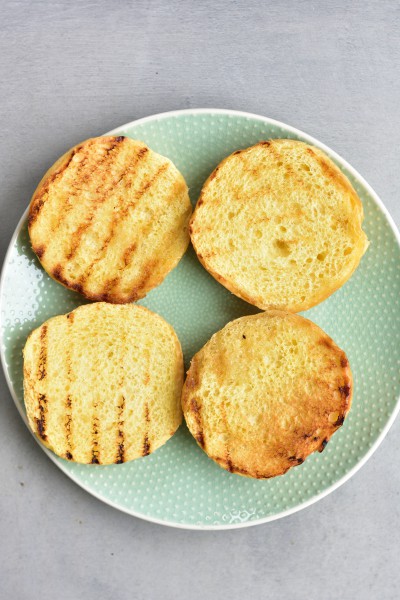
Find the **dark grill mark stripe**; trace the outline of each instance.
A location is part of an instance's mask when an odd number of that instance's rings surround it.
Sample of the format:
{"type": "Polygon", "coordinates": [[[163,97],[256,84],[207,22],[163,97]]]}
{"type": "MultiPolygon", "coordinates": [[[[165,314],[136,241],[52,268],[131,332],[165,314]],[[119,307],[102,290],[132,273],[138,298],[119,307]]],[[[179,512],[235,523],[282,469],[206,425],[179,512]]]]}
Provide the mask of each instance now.
{"type": "Polygon", "coordinates": [[[125,400],[124,396],[121,396],[121,401],[118,407],[118,437],[117,442],[118,446],[117,451],[117,456],[115,462],[116,464],[120,464],[124,462],[125,457],[124,456],[125,452],[124,443],[124,432],[123,428],[124,424],[123,416],[125,407],[125,400]]]}
{"type": "Polygon", "coordinates": [[[228,471],[232,473],[238,470],[236,469],[230,457],[229,449],[227,447],[226,454],[226,462],[228,467],[228,471]]]}
{"type": "Polygon", "coordinates": [[[71,428],[72,422],[72,399],[70,395],[68,395],[66,401],[66,416],[65,421],[66,439],[67,443],[66,456],[67,459],[72,460],[73,458],[72,450],[71,445],[71,438],[72,432],[71,428]]]}
{"type": "Polygon", "coordinates": [[[126,249],[123,255],[123,258],[124,266],[128,266],[130,264],[132,257],[136,250],[137,246],[136,242],[126,249]]]}
{"type": "Polygon", "coordinates": [[[41,439],[46,440],[47,439],[46,430],[46,425],[47,403],[47,399],[45,394],[39,394],[38,397],[39,418],[36,418],[36,422],[37,430],[38,434],[41,439]]]}
{"type": "MultiPolygon", "coordinates": [[[[72,445],[72,395],[67,394],[65,406],[65,423],[66,445],[66,458],[69,460],[73,460],[72,445]]],[[[68,343],[66,347],[66,356],[67,380],[69,384],[71,384],[72,378],[71,350],[70,333],[70,328],[72,327],[74,319],[74,313],[67,313],[67,328],[68,343]]]]}
{"type": "Polygon", "coordinates": [[[68,280],[64,277],[63,270],[62,266],[59,264],[54,267],[54,268],[51,273],[52,276],[58,281],[62,284],[66,286],[70,286],[68,280]]]}
{"type": "Polygon", "coordinates": [[[81,224],[71,235],[71,248],[69,252],[65,255],[66,261],[70,261],[74,257],[78,250],[80,245],[81,240],[85,231],[89,228],[92,222],[94,214],[92,213],[85,223],[81,224]]]}
{"type": "Polygon", "coordinates": [[[112,292],[115,286],[119,280],[121,276],[118,276],[106,281],[103,286],[103,293],[102,295],[104,299],[104,301],[112,301],[112,292]]]}
{"type": "Polygon", "coordinates": [[[47,325],[43,325],[41,329],[40,338],[40,343],[41,345],[39,354],[38,369],[38,380],[42,380],[46,377],[47,363],[47,325]]]}
{"type": "Polygon", "coordinates": [[[146,402],[145,407],[146,432],[144,437],[142,455],[145,456],[149,455],[151,451],[151,448],[149,438],[149,426],[150,422],[149,409],[148,402],[147,404],[146,402]]]}
{"type": "Polygon", "coordinates": [[[143,456],[146,456],[150,454],[150,443],[147,435],[145,435],[143,446],[143,456]]]}
{"type": "Polygon", "coordinates": [[[32,204],[30,208],[28,219],[28,228],[33,227],[31,226],[35,223],[44,204],[44,201],[42,197],[39,197],[34,200],[33,200],[32,204]]]}
{"type": "MultiPolygon", "coordinates": [[[[43,380],[47,374],[47,334],[48,330],[47,325],[43,325],[40,334],[40,346],[38,364],[37,377],[39,381],[43,380]]],[[[47,440],[46,429],[46,419],[48,407],[47,404],[47,396],[43,393],[38,393],[38,408],[39,416],[36,420],[37,431],[42,440],[47,440]]]]}
{"type": "Polygon", "coordinates": [[[97,402],[94,405],[94,412],[92,430],[92,455],[91,464],[100,464],[99,438],[99,427],[100,425],[98,416],[96,414],[97,402]]]}

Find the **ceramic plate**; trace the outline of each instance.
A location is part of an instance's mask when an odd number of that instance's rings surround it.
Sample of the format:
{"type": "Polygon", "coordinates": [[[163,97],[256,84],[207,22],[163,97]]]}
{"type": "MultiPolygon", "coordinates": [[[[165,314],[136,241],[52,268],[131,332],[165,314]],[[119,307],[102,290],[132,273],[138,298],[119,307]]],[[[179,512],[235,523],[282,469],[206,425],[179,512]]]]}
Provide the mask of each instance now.
{"type": "MultiPolygon", "coordinates": [[[[253,480],[227,473],[206,457],[183,424],[174,437],[152,455],[126,464],[106,466],[72,464],[41,448],[69,477],[94,496],[127,513],[155,522],[186,528],[214,529],[240,527],[270,521],[306,507],[341,485],[371,456],[389,429],[399,408],[400,310],[400,258],[399,235],[393,222],[374,191],[354,169],[330,149],[311,137],[291,127],[264,117],[225,110],[188,110],[157,115],[127,124],[111,132],[141,139],[153,149],[173,160],[188,181],[193,205],[197,199],[202,184],[221,159],[235,150],[269,138],[288,138],[299,139],[318,146],[330,155],[348,177],[362,199],[365,212],[364,228],[371,244],[358,269],[349,282],[327,300],[307,312],[306,316],[323,328],[347,353],[353,370],[355,390],[352,409],[342,428],[335,434],[323,453],[313,455],[302,465],[275,479],[263,481],[253,480]]],[[[26,421],[23,401],[22,350],[29,332],[51,316],[66,313],[85,301],[80,295],[68,291],[46,275],[30,248],[25,212],[11,241],[3,269],[0,298],[3,365],[12,396],[22,417],[26,421]]],[[[205,271],[190,248],[177,267],[140,303],[163,316],[175,328],[183,346],[186,368],[194,353],[218,330],[231,320],[258,310],[231,294],[205,271]]]]}

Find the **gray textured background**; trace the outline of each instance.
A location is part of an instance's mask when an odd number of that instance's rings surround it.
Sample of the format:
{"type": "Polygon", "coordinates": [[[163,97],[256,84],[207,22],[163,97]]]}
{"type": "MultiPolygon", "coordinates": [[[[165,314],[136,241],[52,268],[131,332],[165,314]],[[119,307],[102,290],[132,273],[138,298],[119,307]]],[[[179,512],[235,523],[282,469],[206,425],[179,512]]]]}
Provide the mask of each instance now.
{"type": "MultiPolygon", "coordinates": [[[[1,169],[0,221],[0,252],[2,260],[10,237],[42,173],[62,152],[79,141],[145,115],[179,108],[198,107],[223,107],[260,113],[294,125],[330,145],[358,169],[383,199],[396,221],[400,222],[399,186],[400,6],[397,1],[330,1],[288,2],[154,0],[147,2],[111,1],[3,0],[0,5],[1,169]]],[[[400,470],[398,466],[400,431],[399,418],[377,453],[353,479],[321,502],[286,519],[253,528],[222,532],[195,532],[176,530],[143,522],[100,503],[72,483],[49,460],[26,431],[2,378],[0,384],[1,498],[0,517],[0,598],[53,600],[152,599],[260,599],[394,599],[400,596],[400,470]]]]}

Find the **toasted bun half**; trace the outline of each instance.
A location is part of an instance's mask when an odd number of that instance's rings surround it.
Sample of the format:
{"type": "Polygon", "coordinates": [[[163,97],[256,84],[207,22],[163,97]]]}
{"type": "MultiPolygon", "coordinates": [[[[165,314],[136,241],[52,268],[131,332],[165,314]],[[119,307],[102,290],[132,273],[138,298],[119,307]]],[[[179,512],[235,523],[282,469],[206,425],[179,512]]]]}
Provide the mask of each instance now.
{"type": "Polygon", "coordinates": [[[233,473],[260,479],[282,475],[292,467],[301,464],[313,451],[322,451],[334,432],[342,425],[351,405],[353,387],[351,371],[345,353],[316,325],[301,316],[283,311],[272,310],[265,313],[243,317],[231,322],[213,336],[192,360],[183,389],[182,400],[183,411],[189,430],[206,453],[223,468],[233,473]]]}
{"type": "Polygon", "coordinates": [[[368,245],[367,238],[361,227],[363,216],[362,204],[347,178],[331,160],[319,149],[298,141],[288,140],[271,140],[234,153],[226,158],[209,177],[204,185],[190,224],[191,239],[200,261],[215,278],[236,295],[262,309],[275,308],[297,312],[308,309],[324,300],[348,280],[356,268],[368,245]]]}
{"type": "Polygon", "coordinates": [[[191,206],[184,178],[170,160],[150,150],[144,143],[122,136],[110,136],[90,139],[76,146],[59,159],[44,176],[33,196],[29,212],[29,232],[33,249],[45,270],[55,279],[70,289],[80,292],[90,300],[124,303],[142,298],[153,288],[161,283],[164,278],[178,263],[189,243],[188,223],[191,215],[191,206]]]}
{"type": "Polygon", "coordinates": [[[24,349],[24,396],[29,425],[44,445],[61,457],[80,463],[107,464],[126,462],[151,453],[165,443],[179,427],[182,417],[180,402],[183,379],[183,359],[179,341],[172,327],[159,316],[136,304],[117,306],[106,303],[95,303],[82,306],[68,314],[51,318],[30,334],[24,349]]]}

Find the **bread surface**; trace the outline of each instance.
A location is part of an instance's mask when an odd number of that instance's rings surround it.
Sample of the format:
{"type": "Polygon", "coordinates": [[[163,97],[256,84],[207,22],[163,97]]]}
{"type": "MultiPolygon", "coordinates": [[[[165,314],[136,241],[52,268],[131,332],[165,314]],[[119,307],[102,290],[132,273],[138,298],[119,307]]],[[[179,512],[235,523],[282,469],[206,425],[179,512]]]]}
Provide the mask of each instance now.
{"type": "Polygon", "coordinates": [[[351,371],[345,353],[316,325],[299,315],[276,310],[244,317],[231,322],[213,336],[192,360],[182,392],[182,407],[189,430],[206,453],[223,468],[233,473],[259,479],[268,478],[283,474],[292,467],[300,464],[314,451],[322,451],[334,432],[342,425],[351,405],[353,387],[351,371]]]}
{"type": "Polygon", "coordinates": [[[190,224],[191,239],[199,259],[207,270],[221,283],[236,295],[262,309],[275,308],[297,312],[308,309],[324,300],[348,280],[356,268],[368,245],[367,238],[361,227],[363,219],[363,208],[359,198],[346,177],[327,155],[317,148],[295,140],[271,140],[234,153],[223,160],[205,182],[190,224]]]}
{"type": "Polygon", "coordinates": [[[74,147],[56,162],[45,175],[34,193],[29,209],[29,232],[33,249],[44,268],[52,277],[70,289],[80,292],[90,300],[125,303],[144,297],[151,289],[160,284],[169,271],[175,267],[184,253],[189,243],[188,223],[191,215],[191,206],[185,180],[170,160],[150,150],[144,143],[122,136],[109,136],[90,139],[74,147]]]}
{"type": "Polygon", "coordinates": [[[179,427],[182,417],[180,400],[183,380],[183,359],[179,341],[172,327],[159,316],[136,304],[118,306],[105,303],[95,303],[82,306],[68,314],[51,318],[30,334],[24,349],[24,396],[29,425],[33,431],[47,447],[61,457],[81,463],[105,464],[122,463],[151,453],[167,441],[179,427]]]}

